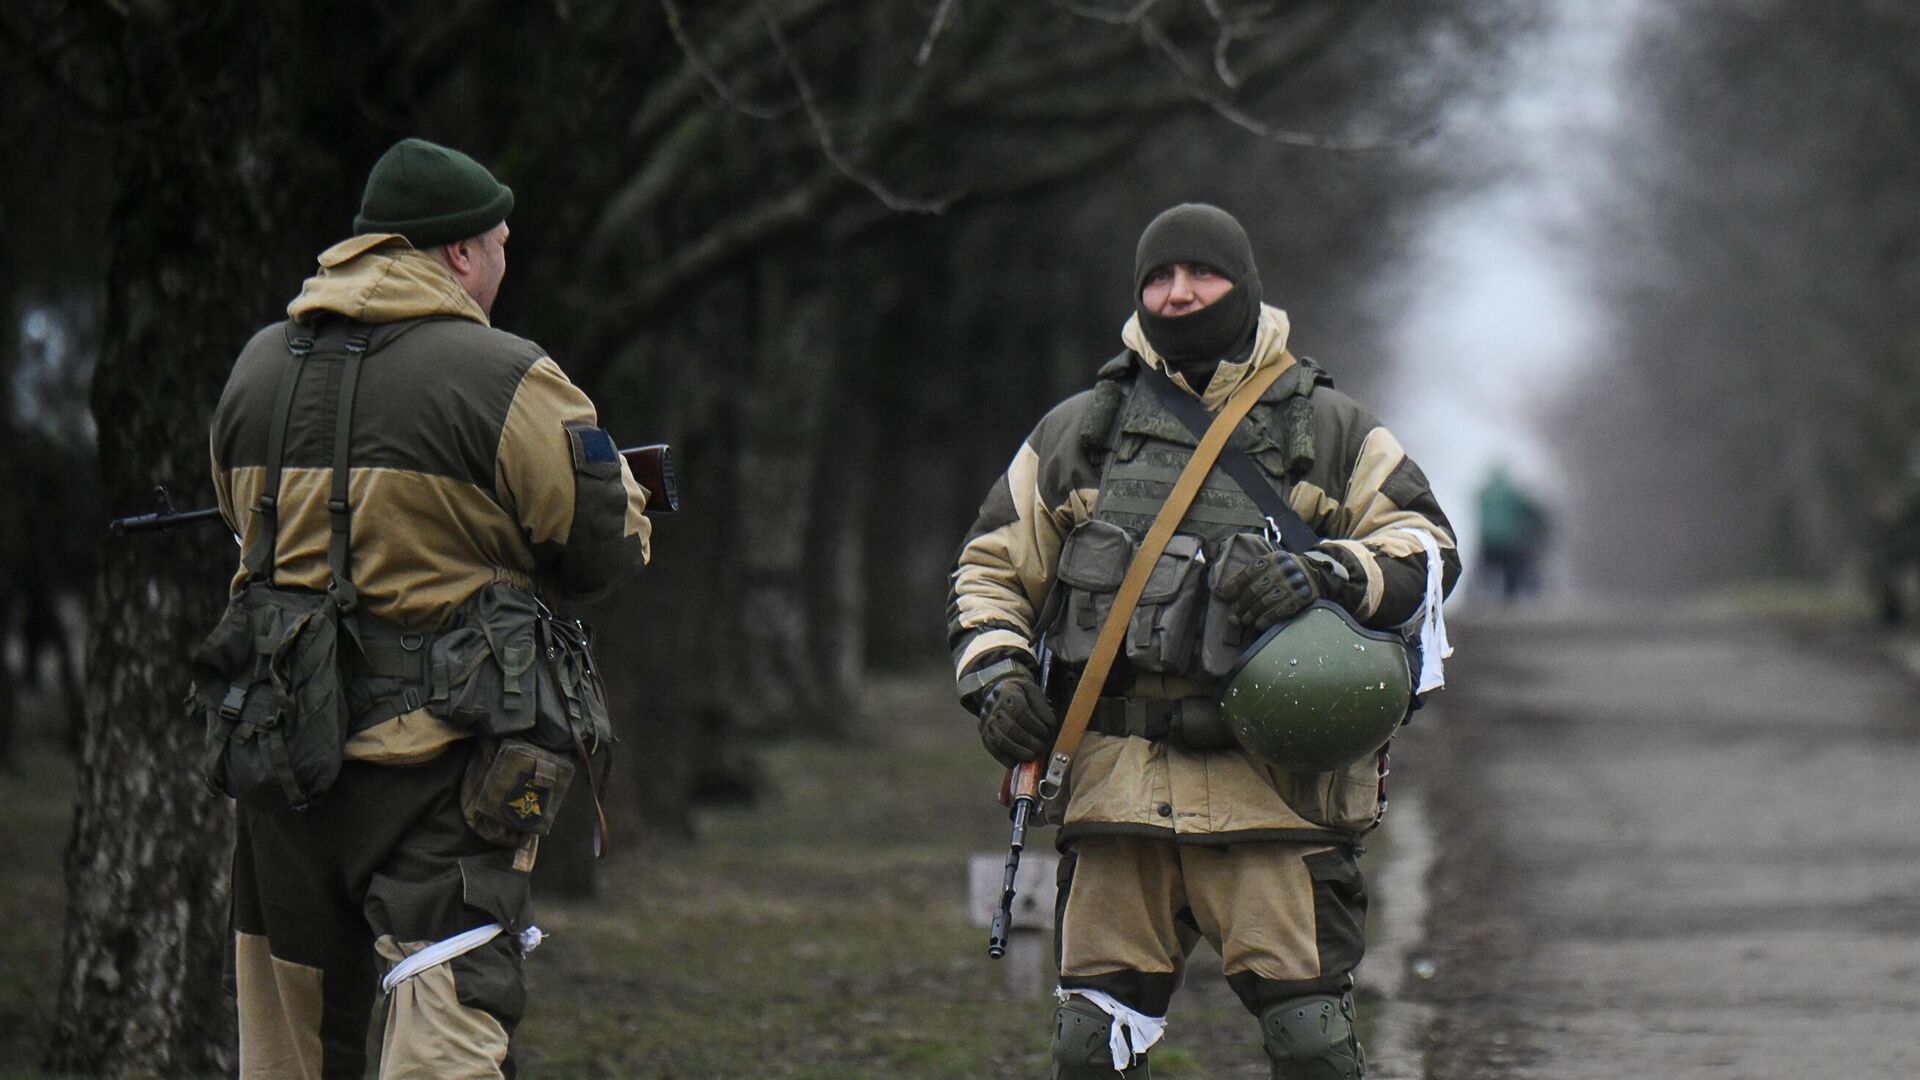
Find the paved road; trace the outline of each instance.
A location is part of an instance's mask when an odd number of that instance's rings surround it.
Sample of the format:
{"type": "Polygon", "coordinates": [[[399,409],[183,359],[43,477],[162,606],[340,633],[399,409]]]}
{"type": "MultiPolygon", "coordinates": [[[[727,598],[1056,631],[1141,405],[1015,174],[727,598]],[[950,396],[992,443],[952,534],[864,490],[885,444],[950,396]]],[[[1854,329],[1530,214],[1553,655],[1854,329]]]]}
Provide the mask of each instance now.
{"type": "Polygon", "coordinates": [[[1685,1078],[1920,1078],[1920,684],[1865,633],[1740,623],[1646,626],[1618,618],[1537,617],[1459,627],[1443,706],[1420,717],[1397,746],[1396,765],[1421,796],[1436,843],[1425,948],[1434,976],[1411,991],[1435,1009],[1426,1073],[1436,1080],[1685,1078]]]}

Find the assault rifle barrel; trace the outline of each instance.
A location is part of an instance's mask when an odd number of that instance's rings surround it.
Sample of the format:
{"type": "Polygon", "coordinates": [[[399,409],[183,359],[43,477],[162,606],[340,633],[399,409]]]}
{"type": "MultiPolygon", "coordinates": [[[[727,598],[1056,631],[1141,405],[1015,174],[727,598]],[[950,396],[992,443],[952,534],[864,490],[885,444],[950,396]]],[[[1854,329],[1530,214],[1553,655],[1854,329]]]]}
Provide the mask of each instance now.
{"type": "MultiPolygon", "coordinates": [[[[619,450],[635,478],[649,493],[646,513],[676,512],[679,507],[678,486],[670,446],[662,442],[619,450]]],[[[175,509],[165,487],[159,487],[154,490],[160,507],[157,511],[113,519],[108,524],[109,533],[115,537],[134,533],[164,530],[222,520],[218,508],[212,507],[181,511],[175,509]]]]}
{"type": "Polygon", "coordinates": [[[1005,954],[1012,923],[1012,908],[1016,893],[1015,884],[1019,864],[1024,847],[1029,817],[1037,799],[1037,787],[1039,776],[1039,762],[1033,761],[1017,765],[1008,776],[1008,790],[1012,803],[1011,815],[1012,827],[1008,855],[1003,875],[1002,897],[990,925],[989,957],[1000,960],[1005,954]]]}

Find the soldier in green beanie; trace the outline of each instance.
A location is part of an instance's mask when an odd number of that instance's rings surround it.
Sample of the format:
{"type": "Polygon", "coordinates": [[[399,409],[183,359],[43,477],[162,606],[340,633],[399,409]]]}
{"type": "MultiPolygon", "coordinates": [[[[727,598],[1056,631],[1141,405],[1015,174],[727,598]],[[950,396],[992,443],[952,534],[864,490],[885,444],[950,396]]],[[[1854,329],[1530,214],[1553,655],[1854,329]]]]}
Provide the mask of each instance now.
{"type": "MultiPolygon", "coordinates": [[[[550,822],[560,767],[528,741],[549,720],[548,671],[533,650],[540,603],[603,596],[648,559],[647,497],[600,426],[594,406],[541,347],[489,324],[504,272],[513,192],[466,153],[418,139],[403,139],[372,166],[352,236],[325,251],[283,320],[259,331],[241,352],[211,422],[212,471],[220,507],[245,552],[232,580],[228,619],[255,619],[267,599],[338,622],[337,664],[293,669],[305,654],[277,647],[261,660],[283,689],[338,691],[337,716],[319,709],[295,730],[240,724],[209,755],[209,778],[238,799],[232,923],[242,1078],[362,1076],[372,1008],[385,1005],[381,1077],[511,1076],[510,1037],[526,1006],[521,955],[539,941],[527,886],[539,835],[492,828],[477,807],[505,761],[535,761],[516,807],[550,822]],[[260,738],[274,751],[263,790],[236,782],[236,761],[260,738]],[[338,739],[314,741],[314,715],[335,719],[338,739]]],[[[250,718],[258,667],[243,657],[221,711],[250,718]]],[[[300,645],[312,640],[307,619],[285,639],[300,645]]]]}
{"type": "Polygon", "coordinates": [[[1388,430],[1289,347],[1289,316],[1265,302],[1249,239],[1236,218],[1212,205],[1180,204],[1155,217],[1139,238],[1123,352],[1100,368],[1094,385],[1050,410],[988,493],[952,569],[948,632],[962,703],[977,714],[985,749],[1005,767],[1045,757],[1132,558],[1200,440],[1167,401],[1210,419],[1244,383],[1278,373],[1230,440],[1252,465],[1234,476],[1216,463],[1148,580],[1049,821],[1062,827],[1057,953],[1061,969],[1052,1050],[1056,1080],[1142,1080],[1192,946],[1204,936],[1220,955],[1228,982],[1257,1021],[1274,1080],[1355,1080],[1364,1069],[1354,1024],[1351,972],[1362,955],[1366,895],[1356,857],[1361,837],[1380,821],[1385,748],[1335,772],[1294,775],[1249,755],[1222,720],[1220,693],[1237,662],[1262,633],[1321,601],[1368,628],[1395,629],[1436,616],[1460,569],[1452,530],[1418,467],[1388,430]],[[1279,496],[1320,538],[1308,551],[1282,549],[1261,503],[1279,496]],[[1052,659],[1042,687],[1041,642],[1052,659]],[[1242,482],[1269,486],[1257,499],[1242,482]]]}

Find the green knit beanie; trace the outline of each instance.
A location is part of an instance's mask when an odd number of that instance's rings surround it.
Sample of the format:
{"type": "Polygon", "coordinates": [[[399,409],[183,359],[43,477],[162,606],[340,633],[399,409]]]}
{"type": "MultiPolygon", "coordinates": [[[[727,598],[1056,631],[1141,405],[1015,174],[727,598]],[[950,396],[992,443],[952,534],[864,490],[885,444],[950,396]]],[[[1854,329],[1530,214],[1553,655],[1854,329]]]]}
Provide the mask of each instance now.
{"type": "Polygon", "coordinates": [[[1176,364],[1207,365],[1234,352],[1251,338],[1259,320],[1262,297],[1261,284],[1248,237],[1237,220],[1225,210],[1207,204],[1184,203],[1162,212],[1145,228],[1137,246],[1134,282],[1134,301],[1143,332],[1161,357],[1176,364]],[[1235,285],[1233,289],[1207,308],[1182,316],[1161,316],[1146,310],[1139,297],[1150,272],[1176,262],[1199,263],[1213,267],[1235,285]]]}
{"type": "Polygon", "coordinates": [[[422,250],[478,236],[504,221],[515,203],[511,189],[497,181],[486,168],[462,152],[417,138],[406,138],[385,152],[370,171],[354,227],[355,235],[378,232],[402,234],[415,247],[422,250]]]}

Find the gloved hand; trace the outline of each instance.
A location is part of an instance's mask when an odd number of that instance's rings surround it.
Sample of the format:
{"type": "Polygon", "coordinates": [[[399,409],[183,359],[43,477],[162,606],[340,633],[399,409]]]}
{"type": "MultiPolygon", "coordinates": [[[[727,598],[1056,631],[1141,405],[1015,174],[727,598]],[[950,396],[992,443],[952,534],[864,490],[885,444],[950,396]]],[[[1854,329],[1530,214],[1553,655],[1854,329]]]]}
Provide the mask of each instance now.
{"type": "Polygon", "coordinates": [[[1317,599],[1327,596],[1331,592],[1336,565],[1330,557],[1316,553],[1301,555],[1278,549],[1264,555],[1242,569],[1222,585],[1220,598],[1225,601],[1234,620],[1257,631],[1263,631],[1296,614],[1317,599]]]}
{"type": "Polygon", "coordinates": [[[1034,677],[1024,670],[1019,670],[994,683],[986,692],[980,711],[980,731],[983,744],[998,761],[1010,768],[1020,763],[1041,758],[1051,750],[1060,722],[1034,677]]]}

